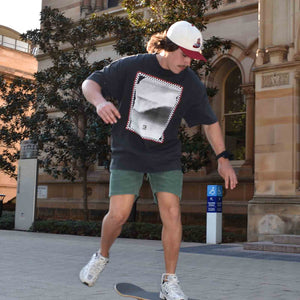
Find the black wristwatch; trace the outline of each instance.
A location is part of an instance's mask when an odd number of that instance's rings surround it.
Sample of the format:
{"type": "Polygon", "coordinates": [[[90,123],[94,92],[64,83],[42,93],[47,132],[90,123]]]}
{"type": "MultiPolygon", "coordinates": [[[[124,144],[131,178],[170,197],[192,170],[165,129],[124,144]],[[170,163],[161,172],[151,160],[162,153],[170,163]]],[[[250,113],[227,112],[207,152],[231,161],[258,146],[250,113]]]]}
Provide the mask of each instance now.
{"type": "Polygon", "coordinates": [[[229,154],[226,150],[222,152],[217,155],[216,158],[217,160],[222,157],[228,159],[229,159],[229,154]]]}

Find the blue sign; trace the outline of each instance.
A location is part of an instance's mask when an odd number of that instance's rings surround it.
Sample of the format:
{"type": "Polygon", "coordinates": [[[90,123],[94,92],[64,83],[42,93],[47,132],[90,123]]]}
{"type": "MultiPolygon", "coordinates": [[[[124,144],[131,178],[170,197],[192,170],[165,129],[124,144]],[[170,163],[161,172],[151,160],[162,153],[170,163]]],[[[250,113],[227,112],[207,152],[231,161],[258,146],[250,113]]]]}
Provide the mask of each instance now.
{"type": "Polygon", "coordinates": [[[221,197],[223,196],[222,185],[208,185],[207,188],[207,196],[216,196],[221,197]]]}
{"type": "Polygon", "coordinates": [[[207,188],[207,213],[221,213],[222,211],[222,186],[218,185],[208,185],[207,188]]]}

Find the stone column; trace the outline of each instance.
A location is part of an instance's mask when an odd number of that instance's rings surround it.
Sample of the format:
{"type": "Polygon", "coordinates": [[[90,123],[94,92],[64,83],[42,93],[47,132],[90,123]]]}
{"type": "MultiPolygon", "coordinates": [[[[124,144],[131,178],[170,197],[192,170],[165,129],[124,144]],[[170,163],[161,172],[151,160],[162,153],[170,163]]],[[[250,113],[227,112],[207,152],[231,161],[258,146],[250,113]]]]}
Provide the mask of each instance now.
{"type": "Polygon", "coordinates": [[[108,8],[108,0],[103,0],[103,8],[104,10],[108,8]]]}
{"type": "Polygon", "coordinates": [[[253,83],[248,83],[250,84],[245,84],[241,86],[242,92],[246,99],[246,143],[245,162],[245,166],[247,166],[251,168],[251,174],[249,174],[250,176],[253,172],[254,160],[254,117],[255,111],[254,113],[255,92],[255,88],[253,83]]]}
{"type": "Polygon", "coordinates": [[[90,13],[92,9],[91,4],[91,0],[83,0],[81,8],[81,13],[85,16],[89,13],[90,13]]]}
{"type": "Polygon", "coordinates": [[[295,82],[296,80],[295,87],[295,96],[294,94],[295,100],[295,110],[296,108],[295,115],[295,119],[299,121],[297,122],[296,120],[296,126],[295,130],[296,132],[295,136],[296,150],[296,163],[295,176],[296,186],[298,189],[299,194],[300,192],[300,69],[297,68],[295,72],[295,82]]]}
{"type": "Polygon", "coordinates": [[[273,64],[267,68],[257,69],[256,76],[255,111],[255,192],[253,200],[250,201],[248,207],[248,241],[252,241],[267,240],[271,235],[278,234],[296,234],[299,232],[300,196],[298,189],[299,183],[299,157],[297,145],[297,139],[299,139],[299,132],[297,138],[297,130],[299,130],[299,77],[292,68],[288,69],[277,65],[275,69],[273,64]]]}
{"type": "Polygon", "coordinates": [[[275,46],[267,47],[265,52],[269,54],[270,63],[273,64],[278,64],[282,63],[287,60],[288,51],[289,47],[286,45],[278,45],[280,46],[275,46]]]}
{"type": "Polygon", "coordinates": [[[104,1],[102,0],[96,0],[95,10],[103,10],[104,8],[104,1]]]}

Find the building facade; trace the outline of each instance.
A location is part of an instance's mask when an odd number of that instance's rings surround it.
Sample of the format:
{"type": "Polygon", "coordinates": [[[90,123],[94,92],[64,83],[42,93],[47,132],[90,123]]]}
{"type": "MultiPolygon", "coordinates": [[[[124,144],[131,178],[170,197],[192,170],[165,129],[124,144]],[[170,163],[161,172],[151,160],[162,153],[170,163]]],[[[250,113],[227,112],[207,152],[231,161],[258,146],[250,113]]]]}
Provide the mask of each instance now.
{"type": "MultiPolygon", "coordinates": [[[[23,42],[20,38],[20,33],[10,28],[0,25],[0,75],[4,76],[5,80],[9,82],[13,80],[16,77],[33,78],[33,74],[37,71],[38,64],[36,58],[32,54],[32,50],[30,44],[23,42]]],[[[13,179],[6,175],[2,172],[0,172],[0,194],[5,194],[4,203],[16,197],[16,180],[13,179]]]]}
{"type": "MultiPolygon", "coordinates": [[[[213,72],[204,79],[206,86],[217,87],[219,91],[217,95],[211,99],[211,104],[221,124],[227,148],[232,154],[232,163],[238,175],[239,185],[235,190],[226,192],[223,198],[223,207],[224,225],[231,224],[232,219],[238,220],[237,226],[245,227],[248,219],[248,241],[265,240],[270,234],[279,233],[299,234],[300,227],[299,156],[299,69],[300,45],[299,40],[300,0],[225,0],[223,5],[217,10],[208,11],[207,16],[208,24],[203,39],[215,36],[231,40],[232,48],[224,54],[219,53],[212,60],[213,72]]],[[[42,172],[39,177],[39,185],[47,188],[48,193],[38,199],[38,215],[42,218],[52,217],[59,218],[82,218],[82,202],[78,183],[68,183],[64,181],[55,181],[42,172]]],[[[222,184],[223,182],[216,170],[216,162],[213,158],[211,163],[199,172],[191,172],[185,175],[182,202],[182,223],[193,224],[205,223],[206,201],[206,185],[211,184],[222,184]]],[[[43,0],[43,4],[60,9],[67,16],[77,20],[93,13],[100,14],[104,11],[110,13],[123,13],[118,1],[88,0],[79,1],[65,0],[59,1],[43,0]]],[[[89,206],[91,218],[100,219],[108,208],[108,172],[96,164],[89,176],[89,206]]],[[[137,205],[138,221],[158,220],[157,207],[153,204],[149,185],[145,181],[137,205]]],[[[118,58],[112,47],[113,41],[109,40],[98,44],[97,50],[90,59],[99,60],[109,57],[118,58]]],[[[47,56],[38,56],[40,69],[47,64],[47,56]]]]}
{"type": "Polygon", "coordinates": [[[283,233],[300,234],[300,166],[299,127],[300,123],[299,116],[300,109],[299,94],[299,58],[300,50],[299,46],[300,28],[300,1],[284,0],[264,0],[259,3],[260,17],[258,21],[259,31],[259,39],[256,62],[254,69],[255,79],[255,191],[253,199],[249,202],[248,211],[248,240],[267,239],[270,234],[279,234],[283,233]]]}

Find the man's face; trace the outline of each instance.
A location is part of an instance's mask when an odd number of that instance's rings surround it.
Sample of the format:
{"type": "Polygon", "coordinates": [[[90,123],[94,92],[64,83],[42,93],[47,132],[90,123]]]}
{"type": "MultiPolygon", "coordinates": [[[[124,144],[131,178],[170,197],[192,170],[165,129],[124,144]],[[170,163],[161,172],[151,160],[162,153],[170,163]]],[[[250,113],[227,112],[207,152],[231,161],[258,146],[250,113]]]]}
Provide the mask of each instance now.
{"type": "Polygon", "coordinates": [[[164,64],[165,68],[173,72],[173,73],[178,74],[184,70],[191,65],[192,58],[191,58],[183,53],[183,52],[179,47],[178,49],[172,52],[165,52],[164,55],[164,64]]]}

